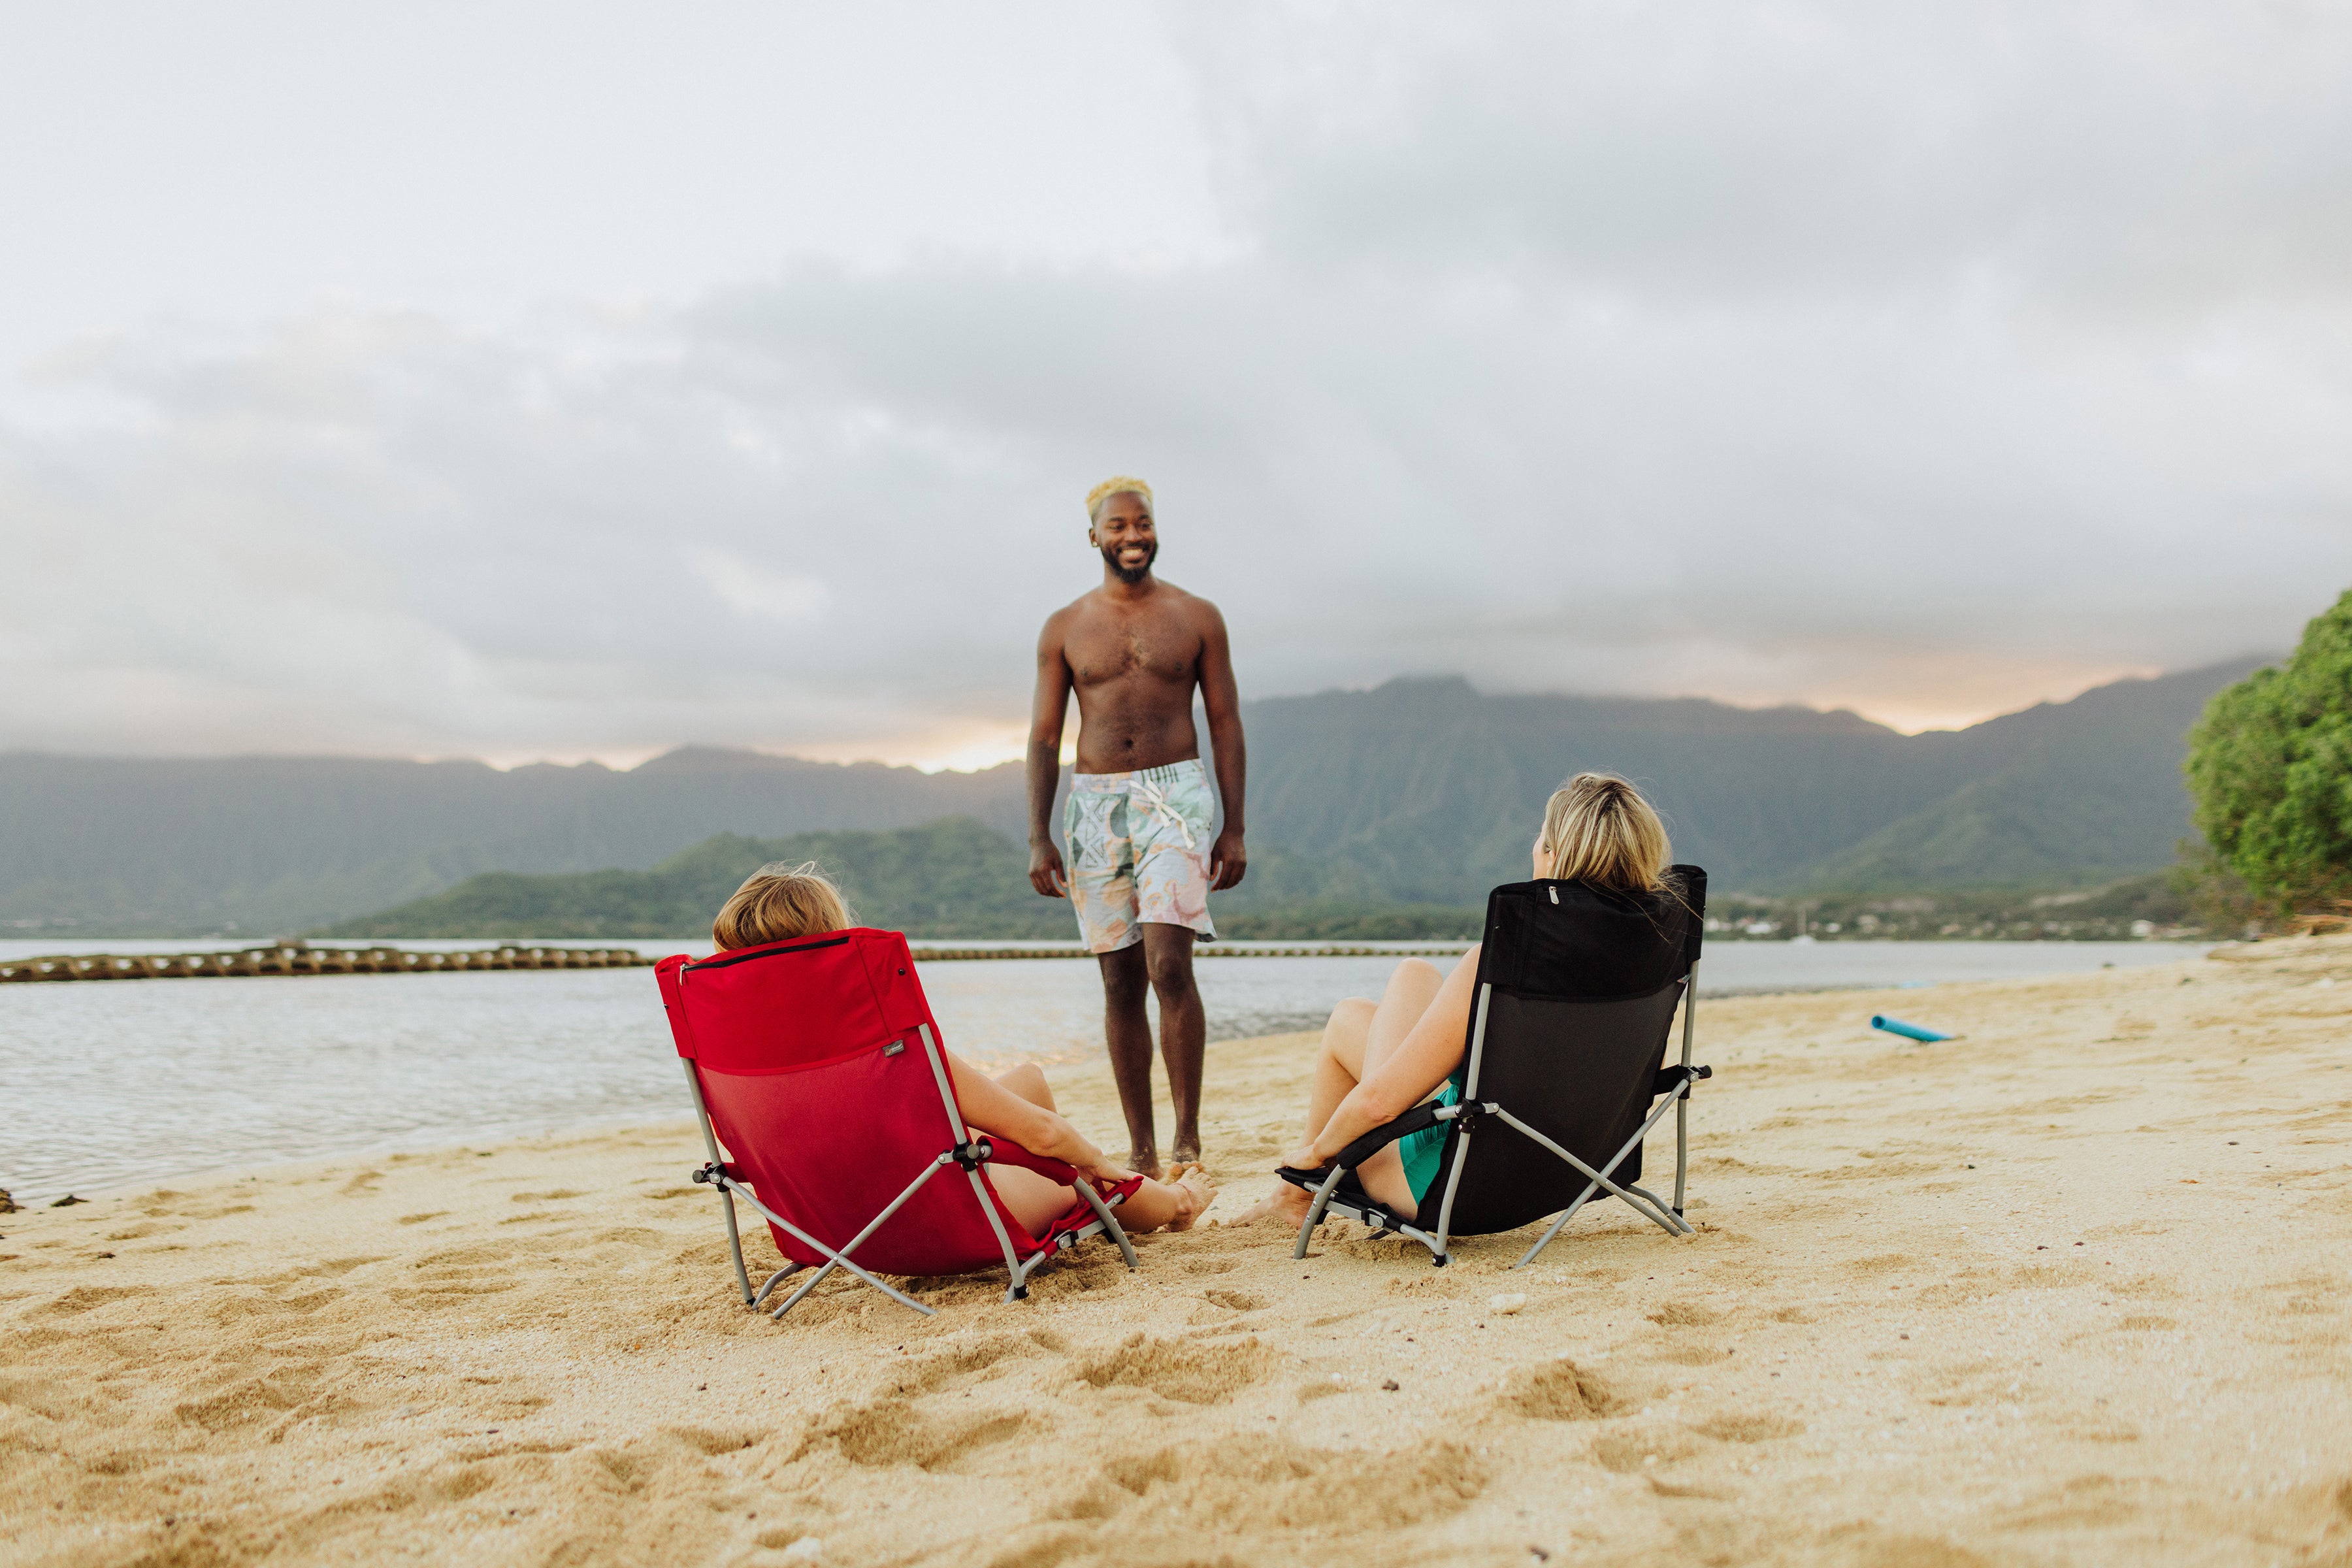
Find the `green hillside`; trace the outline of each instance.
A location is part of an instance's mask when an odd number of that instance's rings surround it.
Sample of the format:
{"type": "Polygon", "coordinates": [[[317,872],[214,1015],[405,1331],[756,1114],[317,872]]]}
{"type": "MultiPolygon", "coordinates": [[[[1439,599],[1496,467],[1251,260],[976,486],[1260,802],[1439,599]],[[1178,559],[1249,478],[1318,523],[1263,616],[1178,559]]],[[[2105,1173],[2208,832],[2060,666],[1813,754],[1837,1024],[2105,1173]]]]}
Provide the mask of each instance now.
{"type": "MultiPolygon", "coordinates": [[[[2163,868],[2190,826],[2179,771],[2185,731],[2210,696],[2255,667],[2251,658],[2150,680],[2127,680],[1958,731],[1906,736],[1845,712],[1741,709],[1709,700],[1482,693],[1460,679],[1416,679],[1244,704],[1250,754],[1250,877],[1217,906],[1227,930],[1362,927],[1375,905],[1407,925],[1481,901],[1489,886],[1522,874],[1537,814],[1560,779],[1583,767],[1620,772],[1643,785],[1667,816],[1679,857],[1708,867],[1717,889],[1780,894],[1966,886],[2078,889],[2163,868]]],[[[718,837],[850,864],[908,929],[1060,936],[1055,910],[1025,890],[1022,768],[1013,763],[968,775],[684,747],[628,770],[316,758],[100,759],[0,753],[0,921],[17,931],[101,935],[373,929],[368,910],[499,922],[540,912],[538,881],[565,873],[566,929],[583,934],[698,930],[709,888],[689,874],[718,837]],[[950,817],[1005,837],[921,865],[937,824],[950,817]]],[[[405,931],[456,934],[459,928],[404,924],[405,931]]]]}
{"type": "Polygon", "coordinates": [[[1960,784],[1927,809],[1906,816],[1814,868],[1800,883],[1810,888],[1883,891],[1928,888],[2086,886],[2149,871],[2168,860],[2171,844],[2189,833],[2185,792],[2147,787],[2152,780],[2178,778],[2188,729],[2233,665],[2214,670],[2109,685],[2063,705],[2045,705],[1979,727],[2003,750],[1990,771],[1960,784]]]}
{"type": "Polygon", "coordinates": [[[1075,928],[1066,904],[1039,898],[1027,887],[1027,854],[1009,839],[968,816],[887,831],[808,833],[767,840],[721,833],[648,869],[540,875],[492,873],[474,877],[443,892],[332,928],[326,935],[390,938],[530,936],[581,938],[686,936],[705,932],[725,899],[762,863],[815,861],[841,885],[861,922],[920,935],[982,936],[1004,939],[1070,937],[1075,928]]]}
{"type": "MultiPolygon", "coordinates": [[[[482,874],[444,892],[333,928],[324,935],[370,938],[459,937],[630,938],[698,935],[746,876],[764,863],[815,861],[842,886],[861,922],[930,938],[1076,940],[1076,929],[1068,903],[1039,898],[1027,888],[1025,848],[971,818],[950,818],[915,827],[877,832],[811,833],[770,840],[720,834],[646,871],[612,870],[534,876],[508,873],[482,874]]],[[[1227,936],[1388,940],[1473,935],[1481,917],[1475,909],[1322,901],[1219,914],[1220,931],[1227,936]]]]}

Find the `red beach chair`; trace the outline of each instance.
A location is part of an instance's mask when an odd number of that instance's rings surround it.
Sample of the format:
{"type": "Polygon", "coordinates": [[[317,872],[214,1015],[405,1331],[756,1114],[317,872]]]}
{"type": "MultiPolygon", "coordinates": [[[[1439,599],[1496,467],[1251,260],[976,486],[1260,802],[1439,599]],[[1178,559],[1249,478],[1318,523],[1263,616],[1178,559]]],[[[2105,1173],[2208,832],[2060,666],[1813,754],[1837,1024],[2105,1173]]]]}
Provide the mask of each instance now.
{"type": "Polygon", "coordinates": [[[761,1308],[780,1281],[804,1267],[815,1269],[772,1314],[779,1319],[837,1267],[921,1313],[934,1311],[874,1276],[959,1273],[1003,1265],[1011,1274],[1006,1300],[1026,1298],[1028,1280],[1055,1255],[1100,1232],[1115,1239],[1130,1270],[1138,1259],[1110,1208],[1134,1193],[1140,1178],[1102,1192],[1068,1164],[969,1131],[961,1113],[933,1019],[901,933],[858,928],[722,953],[697,963],[674,955],[656,964],[656,975],[710,1159],[691,1179],[714,1185],[720,1195],[740,1289],[747,1305],[761,1308]],[[1031,1236],[997,1194],[988,1174],[991,1163],[1021,1164],[1076,1188],[1079,1200],[1041,1236],[1031,1236]],[[766,1220],[788,1264],[754,1292],[745,1267],[733,1202],[738,1194],[766,1220]]]}

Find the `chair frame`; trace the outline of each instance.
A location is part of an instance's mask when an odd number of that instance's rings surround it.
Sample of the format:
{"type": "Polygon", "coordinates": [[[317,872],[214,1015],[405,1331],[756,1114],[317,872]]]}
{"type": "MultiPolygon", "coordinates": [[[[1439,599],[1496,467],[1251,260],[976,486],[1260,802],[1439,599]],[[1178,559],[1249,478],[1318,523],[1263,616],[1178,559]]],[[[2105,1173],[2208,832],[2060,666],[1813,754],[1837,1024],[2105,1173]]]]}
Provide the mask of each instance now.
{"type": "Polygon", "coordinates": [[[1428,1247],[1433,1268],[1450,1263],[1449,1236],[1455,1194],[1478,1122],[1488,1116],[1526,1136],[1589,1179],[1582,1191],[1535,1244],[1511,1268],[1520,1269],[1534,1260],[1597,1194],[1605,1191],[1674,1237],[1695,1234],[1683,1216],[1688,1168],[1688,1114],[1692,1085],[1713,1075],[1710,1067],[1694,1065],[1697,963],[1685,972],[1680,1064],[1658,1071],[1652,1093],[1667,1097],[1602,1167],[1595,1168],[1515,1115],[1499,1102],[1476,1099],[1493,984],[1480,984],[1462,1102],[1452,1107],[1424,1103],[1353,1142],[1337,1156],[1317,1184],[1307,1185],[1318,1173],[1284,1171],[1283,1177],[1315,1193],[1294,1248],[1294,1258],[1305,1258],[1313,1231],[1329,1213],[1373,1227],[1375,1239],[1396,1233],[1428,1247]],[[1346,1179],[1373,1153],[1410,1133],[1449,1121],[1460,1122],[1433,1235],[1390,1211],[1346,1179]],[[1672,1108],[1677,1114],[1675,1196],[1672,1205],[1638,1184],[1615,1183],[1611,1176],[1672,1108]]]}
{"type": "MultiPolygon", "coordinates": [[[[994,1156],[988,1138],[971,1139],[956,1102],[940,1048],[927,1024],[917,1027],[946,1116],[950,1144],[848,1243],[834,1249],[761,1202],[728,1168],[705,1103],[695,1058],[681,1058],[709,1162],[691,1174],[693,1182],[713,1185],[719,1198],[740,1292],[747,1307],[761,1310],[778,1284],[807,1266],[795,1261],[771,1276],[755,1292],[749,1279],[734,1204],[738,1195],[761,1216],[827,1258],[770,1315],[779,1321],[838,1267],[919,1314],[933,1315],[937,1310],[888,1285],[851,1259],[851,1255],[936,1175],[951,1166],[961,1166],[1002,1248],[1010,1280],[1005,1300],[1026,1300],[1029,1282],[1055,1258],[1089,1237],[1106,1233],[1116,1242],[1129,1271],[1139,1267],[1134,1248],[1106,1201],[1081,1172],[1074,1185],[1094,1210],[1096,1218],[1082,1227],[1064,1232],[1023,1263],[981,1171],[994,1156]]],[[[903,1040],[883,1049],[904,1048],[903,1040]]]]}

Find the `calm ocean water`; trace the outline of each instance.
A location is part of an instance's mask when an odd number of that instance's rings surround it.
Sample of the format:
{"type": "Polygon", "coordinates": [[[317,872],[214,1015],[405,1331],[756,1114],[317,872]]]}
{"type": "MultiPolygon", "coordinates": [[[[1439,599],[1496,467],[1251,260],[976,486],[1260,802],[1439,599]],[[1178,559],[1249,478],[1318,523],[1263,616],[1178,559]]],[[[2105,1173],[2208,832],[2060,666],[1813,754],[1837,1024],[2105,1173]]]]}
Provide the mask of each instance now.
{"type": "MultiPolygon", "coordinates": [[[[468,1142],[688,1115],[685,1089],[648,969],[22,984],[0,987],[0,1184],[26,1202],[290,1161],[468,1142]]],[[[1702,994],[1938,984],[2180,961],[2203,949],[2158,943],[1730,942],[1710,949],[1701,969],[1702,994]]],[[[1100,1054],[1100,993],[1093,964],[1064,958],[931,963],[922,977],[948,1043],[975,1061],[1081,1062],[1100,1054]]],[[[1206,958],[1196,966],[1214,1039],[1316,1027],[1337,998],[1379,993],[1393,957],[1206,958]]],[[[183,942],[74,943],[82,951],[182,951],[205,945],[183,942]]],[[[54,942],[0,942],[0,957],[62,951],[54,942]]],[[[648,952],[680,951],[684,943],[639,943],[648,952]]]]}

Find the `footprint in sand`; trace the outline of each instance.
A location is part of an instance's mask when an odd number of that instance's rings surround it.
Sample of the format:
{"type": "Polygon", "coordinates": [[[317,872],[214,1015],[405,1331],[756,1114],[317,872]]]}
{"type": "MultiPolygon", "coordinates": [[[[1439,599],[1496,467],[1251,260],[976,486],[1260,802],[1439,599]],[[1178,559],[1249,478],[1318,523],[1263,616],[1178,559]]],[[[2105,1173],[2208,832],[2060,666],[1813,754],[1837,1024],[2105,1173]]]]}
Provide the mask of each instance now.
{"type": "Polygon", "coordinates": [[[1528,1417],[1555,1421],[1596,1420],[1620,1413],[1628,1404],[1604,1380],[1565,1358],[1518,1372],[1507,1385],[1501,1401],[1505,1407],[1528,1417]]]}
{"type": "Polygon", "coordinates": [[[1187,1561],[1300,1562],[1328,1560],[1332,1538],[1379,1536],[1456,1514],[1483,1494],[1489,1478],[1486,1463],[1469,1447],[1440,1440],[1391,1454],[1316,1448],[1277,1437],[1253,1435],[1219,1441],[1189,1442],[1104,1464],[1099,1482],[1075,1499],[1069,1517],[1118,1515],[1127,1540],[1182,1542],[1187,1561]]]}
{"type": "Polygon", "coordinates": [[[828,1415],[808,1431],[793,1459],[830,1445],[853,1464],[875,1468],[910,1466],[928,1471],[962,1473],[984,1468],[987,1449],[1024,1436],[1043,1442],[1050,1434],[1046,1426],[1026,1411],[977,1411],[934,1414],[920,1410],[913,1400],[893,1394],[858,1404],[828,1415]]]}
{"type": "Polygon", "coordinates": [[[1693,1428],[1703,1436],[1721,1441],[1753,1444],[1801,1435],[1805,1428],[1801,1422],[1769,1414],[1748,1414],[1719,1416],[1697,1425],[1693,1428]]]}
{"type": "Polygon", "coordinates": [[[1704,1327],[1721,1322],[1725,1317],[1722,1312],[1701,1304],[1677,1301],[1666,1304],[1657,1311],[1648,1315],[1648,1321],[1654,1324],[1671,1327],[1704,1327]]]}
{"type": "Polygon", "coordinates": [[[1132,1334],[1117,1349],[1082,1363],[1076,1369],[1079,1380],[1096,1388],[1139,1387],[1178,1403],[1205,1405],[1221,1404],[1270,1374],[1280,1362],[1278,1354],[1253,1339],[1238,1344],[1203,1345],[1171,1340],[1151,1340],[1139,1331],[1132,1334]]]}
{"type": "Polygon", "coordinates": [[[1676,1463],[1692,1457],[1697,1450],[1688,1438],[1672,1430],[1649,1429],[1607,1433],[1594,1441],[1591,1458],[1603,1468],[1616,1473],[1633,1473],[1676,1463]]]}

